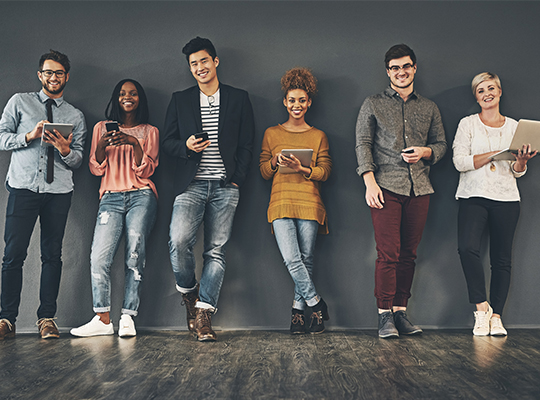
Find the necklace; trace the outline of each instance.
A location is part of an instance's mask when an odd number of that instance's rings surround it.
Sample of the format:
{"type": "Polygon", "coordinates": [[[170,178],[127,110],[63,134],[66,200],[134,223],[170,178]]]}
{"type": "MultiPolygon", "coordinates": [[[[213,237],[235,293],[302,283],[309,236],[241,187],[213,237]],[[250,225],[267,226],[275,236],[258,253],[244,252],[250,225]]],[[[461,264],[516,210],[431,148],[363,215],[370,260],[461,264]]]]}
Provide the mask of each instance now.
{"type": "MultiPolygon", "coordinates": [[[[490,151],[491,152],[493,151],[492,148],[489,132],[484,124],[484,130],[486,134],[488,140],[490,151]]],[[[496,167],[493,160],[491,160],[490,163],[490,169],[493,173],[494,172],[496,171],[496,167]]],[[[502,130],[499,130],[499,140],[497,148],[499,149],[501,144],[502,134],[502,130]]]]}

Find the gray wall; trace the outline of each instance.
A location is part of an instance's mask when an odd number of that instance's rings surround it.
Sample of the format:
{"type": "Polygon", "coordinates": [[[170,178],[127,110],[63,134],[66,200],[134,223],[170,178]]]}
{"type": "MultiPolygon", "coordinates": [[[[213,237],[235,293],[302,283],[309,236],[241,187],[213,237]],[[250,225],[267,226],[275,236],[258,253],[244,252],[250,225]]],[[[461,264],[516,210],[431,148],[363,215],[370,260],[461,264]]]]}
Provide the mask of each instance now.
{"type": "MultiPolygon", "coordinates": [[[[152,124],[161,129],[171,93],[195,84],[180,50],[196,34],[213,39],[221,61],[218,71],[221,81],[249,90],[256,118],[255,155],[249,177],[243,188],[227,256],[228,268],[214,325],[229,329],[254,327],[287,328],[294,287],[281,259],[265,215],[271,187],[258,173],[258,155],[265,128],[286,121],[287,113],[281,102],[279,80],[287,68],[308,65],[319,79],[320,93],[308,115],[308,122],[328,133],[334,164],[333,174],[322,190],[328,211],[331,234],[317,239],[315,284],[330,306],[332,327],[368,328],[376,325],[375,300],[373,296],[375,250],[369,210],[365,203],[363,181],[355,174],[354,129],[357,113],[365,97],[383,90],[388,83],[382,59],[386,50],[393,44],[406,42],[418,56],[417,91],[439,104],[450,145],[460,118],[478,111],[468,85],[475,74],[489,69],[500,75],[503,83],[502,113],[515,118],[540,119],[538,88],[540,4],[532,2],[55,2],[0,2],[0,103],[2,107],[13,93],[40,89],[36,74],[38,57],[51,48],[67,53],[72,61],[72,73],[64,97],[85,113],[89,130],[100,120],[115,82],[128,76],[141,81],[149,97],[152,124]]],[[[457,202],[453,198],[458,179],[449,154],[431,170],[435,191],[419,255],[409,312],[416,322],[427,327],[463,327],[472,325],[472,314],[456,249],[457,202]]],[[[64,242],[64,269],[59,299],[58,322],[61,327],[77,326],[93,316],[89,271],[89,254],[97,209],[99,179],[90,174],[87,166],[89,141],[83,166],[75,172],[76,187],[64,242]]],[[[171,161],[163,157],[155,178],[161,198],[157,224],[150,241],[138,326],[156,328],[185,327],[184,311],[176,291],[168,257],[168,226],[173,198],[169,182],[172,176],[171,161]]],[[[540,247],[537,243],[540,215],[535,201],[540,191],[538,160],[531,161],[529,173],[518,181],[522,196],[522,216],[515,239],[513,281],[504,319],[507,326],[540,326],[540,310],[532,305],[538,291],[540,247]]],[[[39,232],[36,228],[25,265],[23,294],[18,330],[33,330],[38,303],[39,263],[39,232]]],[[[113,266],[113,318],[118,320],[123,292],[123,255],[120,251],[113,266]]],[[[5,176],[11,155],[0,153],[0,176],[5,176]]],[[[0,188],[0,210],[4,210],[8,192],[0,188]]],[[[0,225],[4,226],[4,211],[0,211],[0,225]]]]}

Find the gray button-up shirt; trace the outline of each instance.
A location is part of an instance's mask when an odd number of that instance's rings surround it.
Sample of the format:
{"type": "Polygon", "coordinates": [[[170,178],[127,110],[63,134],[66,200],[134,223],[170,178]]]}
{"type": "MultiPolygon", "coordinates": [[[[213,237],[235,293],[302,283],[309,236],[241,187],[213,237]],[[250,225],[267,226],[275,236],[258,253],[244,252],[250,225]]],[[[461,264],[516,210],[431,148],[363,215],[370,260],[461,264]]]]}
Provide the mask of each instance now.
{"type": "Polygon", "coordinates": [[[64,158],[55,148],[54,173],[54,180],[50,184],[46,182],[47,158],[47,147],[41,145],[41,140],[37,139],[27,143],[25,137],[27,133],[31,131],[39,121],[48,119],[45,102],[49,98],[44,91],[29,93],[17,93],[8,102],[5,108],[0,121],[0,150],[12,151],[9,169],[5,180],[11,187],[19,189],[27,189],[37,193],[51,193],[56,194],[67,193],[73,190],[72,169],[78,168],[82,162],[84,146],[87,131],[84,117],[82,112],[63,100],[63,97],[55,99],[55,104],[52,109],[54,123],[69,123],[74,125],[73,132],[73,139],[70,145],[71,152],[64,158]]]}
{"type": "Polygon", "coordinates": [[[377,182],[379,186],[397,194],[408,196],[419,196],[434,193],[433,188],[429,179],[430,166],[440,160],[446,152],[447,146],[444,130],[439,110],[434,102],[413,92],[405,103],[396,91],[389,87],[384,92],[367,98],[364,102],[359,113],[356,126],[356,152],[358,164],[357,172],[361,177],[365,172],[373,171],[377,182]],[[432,156],[430,160],[422,159],[414,164],[405,163],[401,155],[401,150],[411,146],[428,147],[432,149],[432,156]]]}

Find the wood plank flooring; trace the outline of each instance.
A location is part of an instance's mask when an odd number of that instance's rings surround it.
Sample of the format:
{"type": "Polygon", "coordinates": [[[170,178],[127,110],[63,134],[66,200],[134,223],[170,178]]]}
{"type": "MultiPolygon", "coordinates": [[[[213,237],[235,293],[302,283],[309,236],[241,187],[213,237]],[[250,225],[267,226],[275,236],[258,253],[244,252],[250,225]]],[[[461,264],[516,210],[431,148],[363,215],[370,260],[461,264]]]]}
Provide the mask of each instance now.
{"type": "Polygon", "coordinates": [[[0,342],[0,399],[207,399],[483,399],[540,399],[540,331],[513,329],[507,338],[487,337],[473,337],[469,330],[428,330],[421,337],[379,340],[375,331],[328,331],[320,335],[291,336],[286,331],[218,331],[219,342],[198,344],[187,332],[170,331],[142,332],[135,338],[121,339],[117,336],[74,338],[64,332],[59,340],[45,341],[29,334],[20,334],[14,339],[0,342]]]}

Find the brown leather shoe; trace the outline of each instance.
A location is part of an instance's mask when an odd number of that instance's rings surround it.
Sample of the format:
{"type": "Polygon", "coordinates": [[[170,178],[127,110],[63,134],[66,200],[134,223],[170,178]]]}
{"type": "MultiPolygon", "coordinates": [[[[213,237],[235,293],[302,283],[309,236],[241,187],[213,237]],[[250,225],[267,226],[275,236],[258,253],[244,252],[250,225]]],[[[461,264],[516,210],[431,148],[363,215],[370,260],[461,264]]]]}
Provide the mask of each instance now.
{"type": "Polygon", "coordinates": [[[196,314],[197,314],[195,306],[198,299],[199,289],[199,285],[197,285],[195,291],[186,294],[182,293],[183,300],[181,305],[185,305],[186,309],[186,315],[187,325],[190,332],[195,333],[195,326],[196,314]]]}
{"type": "Polygon", "coordinates": [[[216,333],[212,330],[211,321],[211,314],[214,312],[210,309],[196,308],[195,332],[197,336],[198,341],[216,341],[217,337],[216,333]]]}
{"type": "Polygon", "coordinates": [[[8,339],[16,337],[15,336],[15,324],[12,324],[9,320],[5,319],[1,319],[0,322],[0,340],[8,339]]]}
{"type": "Polygon", "coordinates": [[[37,321],[36,325],[38,326],[40,333],[42,339],[52,339],[59,338],[60,334],[57,326],[53,318],[42,318],[37,321]]]}

